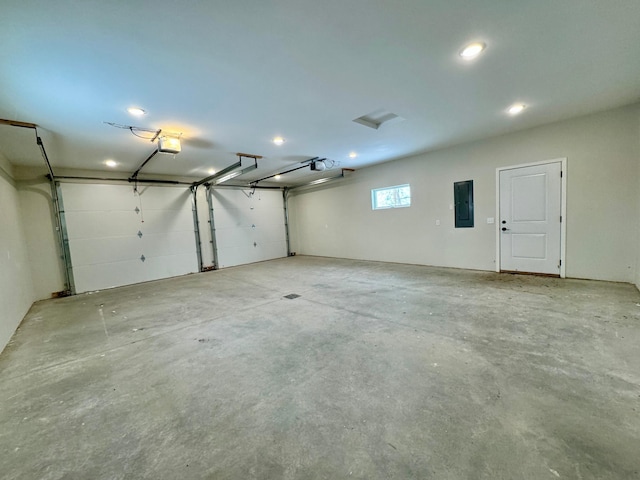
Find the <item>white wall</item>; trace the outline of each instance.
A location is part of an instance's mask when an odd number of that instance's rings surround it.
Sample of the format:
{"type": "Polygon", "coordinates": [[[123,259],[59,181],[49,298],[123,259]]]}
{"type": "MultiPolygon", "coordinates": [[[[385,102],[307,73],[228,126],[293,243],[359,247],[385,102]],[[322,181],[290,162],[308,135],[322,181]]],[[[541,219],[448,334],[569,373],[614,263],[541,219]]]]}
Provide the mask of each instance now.
{"type": "Polygon", "coordinates": [[[11,175],[11,168],[7,160],[0,154],[0,351],[2,351],[27,312],[35,298],[28,255],[23,227],[23,218],[19,205],[19,198],[15,183],[11,175]]]}
{"type": "Polygon", "coordinates": [[[637,113],[638,122],[636,132],[637,143],[638,147],[636,159],[638,180],[636,189],[637,195],[637,206],[638,210],[637,225],[637,236],[638,240],[636,243],[637,260],[636,273],[635,283],[636,287],[640,290],[640,108],[637,113]]]}
{"type": "Polygon", "coordinates": [[[629,106],[502,136],[491,138],[358,170],[344,180],[319,188],[291,193],[290,218],[292,250],[303,254],[489,270],[495,270],[495,225],[487,225],[486,218],[496,216],[496,167],[568,157],[567,254],[566,260],[567,276],[629,282],[638,281],[638,230],[640,207],[637,200],[639,180],[638,160],[640,156],[638,139],[640,105],[629,106]],[[475,228],[455,229],[453,214],[453,182],[474,179],[475,228]],[[411,208],[371,211],[370,189],[405,183],[412,184],[412,204],[411,208]]]}
{"type": "Polygon", "coordinates": [[[43,173],[34,178],[17,181],[18,191],[22,217],[27,219],[24,223],[25,240],[29,258],[35,298],[39,300],[51,298],[52,293],[59,292],[65,290],[65,281],[54,219],[50,183],[44,177],[43,173]]]}

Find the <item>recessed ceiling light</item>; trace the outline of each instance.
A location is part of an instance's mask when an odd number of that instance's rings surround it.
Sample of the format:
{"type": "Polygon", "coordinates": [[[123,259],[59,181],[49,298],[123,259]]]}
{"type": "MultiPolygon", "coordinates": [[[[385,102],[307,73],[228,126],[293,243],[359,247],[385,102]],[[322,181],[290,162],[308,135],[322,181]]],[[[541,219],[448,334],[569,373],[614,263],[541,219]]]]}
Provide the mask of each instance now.
{"type": "Polygon", "coordinates": [[[357,153],[355,152],[350,152],[349,154],[349,158],[353,158],[352,159],[357,157],[357,153]]]}
{"type": "Polygon", "coordinates": [[[486,44],[479,42],[475,42],[466,46],[461,50],[459,54],[463,59],[467,59],[469,60],[475,58],[486,48],[486,44]]]}
{"type": "Polygon", "coordinates": [[[526,104],[516,103],[509,107],[507,111],[511,115],[516,115],[520,113],[526,108],[526,104]]]}
{"type": "Polygon", "coordinates": [[[138,107],[130,107],[126,110],[132,115],[137,116],[141,116],[147,113],[146,112],[146,111],[138,107]]]}
{"type": "Polygon", "coordinates": [[[215,169],[211,168],[209,169],[208,170],[208,174],[211,175],[215,174],[215,169]]]}
{"type": "Polygon", "coordinates": [[[282,145],[285,141],[283,137],[277,136],[278,137],[274,137],[273,140],[272,140],[275,145],[282,145]]]}
{"type": "Polygon", "coordinates": [[[115,161],[110,159],[104,162],[106,166],[110,167],[112,168],[117,166],[119,164],[115,161]]]}
{"type": "Polygon", "coordinates": [[[277,174],[279,175],[275,175],[274,177],[277,181],[278,180],[281,178],[281,175],[277,174]]]}

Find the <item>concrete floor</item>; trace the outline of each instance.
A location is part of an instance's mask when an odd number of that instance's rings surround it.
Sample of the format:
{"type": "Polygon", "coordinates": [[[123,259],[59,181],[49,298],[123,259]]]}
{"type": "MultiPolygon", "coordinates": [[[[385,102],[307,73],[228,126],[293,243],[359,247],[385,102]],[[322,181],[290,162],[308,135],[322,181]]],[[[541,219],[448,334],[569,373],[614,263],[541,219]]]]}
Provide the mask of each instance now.
{"type": "Polygon", "coordinates": [[[0,478],[5,479],[372,479],[640,479],[640,293],[631,285],[308,257],[292,258],[36,303],[0,359],[0,478]],[[291,300],[282,296],[294,293],[301,297],[291,300]]]}

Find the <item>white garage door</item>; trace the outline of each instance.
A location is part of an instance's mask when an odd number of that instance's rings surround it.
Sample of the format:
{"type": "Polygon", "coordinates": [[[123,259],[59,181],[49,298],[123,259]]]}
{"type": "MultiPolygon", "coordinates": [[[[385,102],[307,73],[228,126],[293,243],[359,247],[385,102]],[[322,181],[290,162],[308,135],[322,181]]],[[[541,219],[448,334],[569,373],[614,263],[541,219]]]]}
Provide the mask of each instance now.
{"type": "Polygon", "coordinates": [[[286,237],[284,219],[284,207],[282,194],[281,190],[255,190],[223,189],[211,189],[218,254],[218,260],[220,268],[278,258],[287,257],[286,237]]]}
{"type": "Polygon", "coordinates": [[[62,184],[62,195],[76,292],[79,293],[181,275],[198,271],[190,190],[183,187],[138,186],[138,194],[134,193],[132,185],[62,184]]]}

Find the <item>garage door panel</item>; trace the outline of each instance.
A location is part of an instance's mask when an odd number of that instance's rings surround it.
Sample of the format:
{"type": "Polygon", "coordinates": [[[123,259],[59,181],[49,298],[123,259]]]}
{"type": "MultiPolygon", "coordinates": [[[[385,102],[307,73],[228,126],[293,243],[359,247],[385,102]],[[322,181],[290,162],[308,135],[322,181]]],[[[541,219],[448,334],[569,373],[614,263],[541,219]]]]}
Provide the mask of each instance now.
{"type": "Polygon", "coordinates": [[[286,246],[280,240],[275,242],[266,242],[261,245],[262,257],[267,258],[276,258],[283,257],[287,256],[286,246]]]}
{"type": "Polygon", "coordinates": [[[252,223],[251,219],[249,215],[249,210],[236,208],[226,209],[222,207],[217,207],[214,212],[216,227],[220,227],[225,228],[243,226],[250,226],[252,223]]]}
{"type": "Polygon", "coordinates": [[[152,234],[165,232],[169,230],[176,231],[188,231],[193,232],[193,215],[191,209],[187,211],[181,210],[170,210],[164,211],[158,210],[144,211],[143,221],[137,224],[136,233],[139,229],[144,233],[152,234]]]}
{"type": "Polygon", "coordinates": [[[124,261],[134,259],[139,259],[142,254],[148,257],[192,253],[194,239],[184,235],[184,232],[173,232],[165,234],[145,235],[141,238],[136,235],[130,236],[77,239],[70,239],[70,249],[72,253],[72,263],[76,265],[93,264],[124,261]]]}
{"type": "Polygon", "coordinates": [[[186,274],[184,267],[185,263],[192,263],[194,268],[198,266],[190,253],[182,255],[176,255],[153,257],[146,258],[144,262],[139,259],[82,266],[74,268],[74,276],[76,283],[84,286],[83,291],[92,291],[172,277],[186,274]]]}
{"type": "Polygon", "coordinates": [[[126,211],[133,210],[138,204],[137,198],[133,191],[133,187],[127,185],[63,184],[62,187],[65,212],[74,211],[110,211],[119,210],[126,211]]]}
{"type": "Polygon", "coordinates": [[[253,243],[252,236],[252,229],[249,227],[241,227],[231,228],[216,228],[216,232],[217,244],[219,248],[231,247],[242,244],[253,243]]]}
{"type": "Polygon", "coordinates": [[[219,190],[213,189],[212,194],[214,201],[224,208],[237,208],[237,206],[244,203],[249,197],[249,190],[235,189],[231,189],[219,190]]]}
{"type": "Polygon", "coordinates": [[[283,205],[278,205],[276,206],[270,205],[266,206],[263,206],[262,209],[263,212],[269,212],[269,217],[273,216],[273,218],[283,218],[284,214],[284,209],[283,205]]]}
{"type": "Polygon", "coordinates": [[[283,238],[284,231],[284,222],[281,224],[268,224],[260,225],[259,228],[255,228],[257,237],[264,241],[268,241],[272,242],[279,241],[283,241],[287,239],[283,238]]]}
{"type": "Polygon", "coordinates": [[[98,290],[143,282],[147,280],[147,272],[140,260],[127,260],[123,261],[106,263],[75,266],[73,270],[75,283],[82,287],[77,291],[82,292],[98,290]]]}
{"type": "Polygon", "coordinates": [[[283,198],[282,193],[278,191],[276,192],[257,191],[254,195],[254,200],[261,205],[261,209],[264,210],[271,208],[282,210],[284,207],[283,202],[283,198]]]}
{"type": "Polygon", "coordinates": [[[248,224],[253,225],[257,225],[267,223],[273,221],[273,217],[268,210],[265,210],[261,208],[254,208],[253,210],[249,210],[246,214],[246,220],[248,224]]]}
{"type": "Polygon", "coordinates": [[[247,217],[248,222],[251,224],[263,226],[267,224],[274,223],[284,223],[284,213],[283,209],[275,210],[277,209],[264,209],[255,209],[248,212],[247,217]]]}
{"type": "Polygon", "coordinates": [[[104,263],[126,261],[139,258],[142,254],[144,249],[141,239],[136,236],[123,236],[119,237],[88,238],[82,239],[70,239],[70,246],[72,265],[90,265],[104,263]]]}
{"type": "Polygon", "coordinates": [[[133,235],[137,233],[140,227],[140,217],[133,212],[129,211],[102,211],[98,214],[88,211],[71,211],[65,210],[65,217],[69,239],[101,238],[109,236],[113,237],[122,236],[133,235]]]}
{"type": "Polygon", "coordinates": [[[257,231],[251,238],[251,243],[261,244],[279,242],[284,244],[284,241],[279,236],[273,235],[269,235],[265,232],[257,231]]]}
{"type": "Polygon", "coordinates": [[[286,237],[284,221],[284,211],[282,191],[256,191],[250,196],[247,190],[228,190],[213,190],[212,195],[218,252],[218,260],[220,267],[238,265],[282,257],[286,256],[286,237]]]}
{"type": "Polygon", "coordinates": [[[240,245],[249,246],[253,246],[253,243],[267,243],[278,242],[286,247],[286,238],[282,232],[284,225],[280,225],[280,231],[276,228],[251,228],[247,227],[239,228],[216,229],[218,248],[232,247],[240,245]]]}
{"type": "Polygon", "coordinates": [[[193,252],[195,240],[192,235],[185,235],[184,232],[170,232],[172,233],[149,235],[145,235],[142,239],[142,243],[145,256],[151,257],[154,256],[162,256],[178,254],[188,254],[193,252]]]}
{"type": "Polygon", "coordinates": [[[188,189],[165,187],[150,186],[142,187],[138,186],[139,198],[143,208],[161,210],[176,210],[191,209],[191,193],[188,189]]]}
{"type": "Polygon", "coordinates": [[[229,247],[219,250],[220,267],[222,268],[256,262],[255,261],[256,255],[252,251],[240,246],[236,247],[229,247]]]}
{"type": "Polygon", "coordinates": [[[153,280],[172,277],[190,273],[194,273],[198,271],[197,261],[193,253],[184,254],[165,255],[154,257],[148,257],[144,262],[148,271],[148,279],[153,280]],[[185,266],[190,266],[186,270],[185,266]]]}
{"type": "Polygon", "coordinates": [[[132,187],[119,185],[62,184],[62,193],[76,293],[149,281],[198,271],[190,190],[184,188],[151,186],[139,188],[140,196],[134,195],[132,187]]]}

